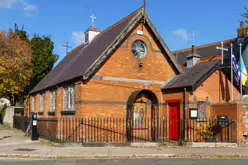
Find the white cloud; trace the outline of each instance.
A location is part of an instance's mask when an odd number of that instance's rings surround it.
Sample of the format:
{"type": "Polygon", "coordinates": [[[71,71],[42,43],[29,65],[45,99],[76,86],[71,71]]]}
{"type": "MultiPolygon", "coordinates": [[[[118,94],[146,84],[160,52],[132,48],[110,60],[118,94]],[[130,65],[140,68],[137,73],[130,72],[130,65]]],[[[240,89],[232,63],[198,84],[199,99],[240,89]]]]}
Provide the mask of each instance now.
{"type": "Polygon", "coordinates": [[[1,0],[0,3],[0,8],[11,8],[15,5],[21,2],[21,0],[1,0]]]}
{"type": "Polygon", "coordinates": [[[25,12],[26,16],[34,16],[38,10],[38,6],[30,4],[27,1],[23,0],[0,0],[0,8],[10,8],[8,9],[15,7],[13,6],[17,6],[21,8],[21,10],[23,10],[25,12]]]}
{"type": "Polygon", "coordinates": [[[26,12],[33,11],[37,11],[38,9],[39,8],[35,5],[27,5],[24,9],[24,11],[28,11],[26,12]]]}
{"type": "Polygon", "coordinates": [[[188,32],[184,29],[179,29],[175,31],[174,30],[173,34],[178,37],[184,42],[189,40],[189,36],[188,32]]]}
{"type": "Polygon", "coordinates": [[[76,32],[73,32],[72,37],[72,41],[76,43],[78,45],[79,45],[85,42],[85,37],[84,32],[78,32],[80,31],[76,32]]]}

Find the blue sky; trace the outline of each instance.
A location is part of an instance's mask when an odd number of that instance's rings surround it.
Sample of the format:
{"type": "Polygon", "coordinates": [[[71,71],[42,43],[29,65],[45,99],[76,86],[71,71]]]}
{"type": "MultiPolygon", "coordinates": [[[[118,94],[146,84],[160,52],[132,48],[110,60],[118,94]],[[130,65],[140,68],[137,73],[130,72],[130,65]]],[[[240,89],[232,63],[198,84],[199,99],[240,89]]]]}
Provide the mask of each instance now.
{"type": "MultiPolygon", "coordinates": [[[[74,48],[83,40],[83,33],[91,24],[90,15],[94,14],[97,17],[95,21],[97,27],[103,30],[107,28],[113,24],[131,13],[143,5],[143,0],[69,0],[71,1],[63,0],[0,0],[0,29],[7,30],[12,27],[17,23],[20,27],[24,25],[27,32],[31,35],[35,33],[42,35],[50,35],[55,44],[55,48],[54,52],[60,56],[60,61],[65,55],[65,50],[62,46],[68,40],[70,45],[74,48]]],[[[244,11],[244,7],[248,7],[248,0],[209,0],[204,2],[200,0],[174,0],[170,1],[164,0],[147,0],[147,11],[151,19],[159,32],[171,50],[172,51],[189,47],[191,46],[192,41],[189,35],[194,28],[197,36],[196,45],[200,45],[219,41],[236,37],[236,30],[239,26],[239,22],[243,18],[239,15],[244,11]]]]}

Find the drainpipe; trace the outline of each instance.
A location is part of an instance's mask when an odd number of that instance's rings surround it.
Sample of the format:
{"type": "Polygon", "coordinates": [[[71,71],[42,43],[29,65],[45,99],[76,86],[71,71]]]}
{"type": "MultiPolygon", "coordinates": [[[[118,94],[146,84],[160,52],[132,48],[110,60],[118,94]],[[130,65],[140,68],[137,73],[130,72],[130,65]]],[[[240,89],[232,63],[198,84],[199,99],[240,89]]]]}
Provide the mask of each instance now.
{"type": "Polygon", "coordinates": [[[187,111],[187,107],[186,98],[187,100],[186,92],[186,88],[184,88],[184,94],[185,96],[184,100],[185,114],[185,143],[187,140],[187,122],[188,118],[186,117],[188,117],[187,113],[188,115],[187,111]]]}

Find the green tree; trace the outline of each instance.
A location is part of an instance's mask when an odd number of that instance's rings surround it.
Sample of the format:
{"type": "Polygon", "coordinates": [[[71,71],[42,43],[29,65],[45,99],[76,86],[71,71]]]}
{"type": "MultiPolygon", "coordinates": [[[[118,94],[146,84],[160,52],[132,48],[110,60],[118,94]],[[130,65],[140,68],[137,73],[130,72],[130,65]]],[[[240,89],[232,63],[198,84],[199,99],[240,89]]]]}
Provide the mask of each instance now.
{"type": "Polygon", "coordinates": [[[52,40],[51,40],[49,36],[44,36],[40,37],[39,35],[34,35],[34,37],[30,40],[30,44],[32,49],[33,55],[33,67],[34,75],[31,80],[31,86],[29,87],[33,88],[51,71],[54,65],[58,58],[58,56],[53,53],[54,48],[54,44],[52,40]]]}
{"type": "Polygon", "coordinates": [[[53,53],[54,47],[54,43],[51,39],[50,36],[44,36],[40,37],[37,33],[31,39],[27,34],[23,25],[22,29],[19,29],[17,25],[15,23],[14,32],[24,41],[25,41],[31,46],[33,59],[32,57],[33,71],[34,73],[32,77],[30,82],[30,86],[28,86],[27,91],[28,92],[32,89],[51,71],[53,67],[55,62],[59,59],[57,55],[53,53]]]}
{"type": "Polygon", "coordinates": [[[16,23],[14,26],[14,33],[20,37],[22,39],[20,40],[26,41],[29,45],[30,42],[28,37],[30,37],[26,34],[28,33],[24,30],[24,26],[21,27],[23,28],[19,30],[18,26],[16,23]]]}

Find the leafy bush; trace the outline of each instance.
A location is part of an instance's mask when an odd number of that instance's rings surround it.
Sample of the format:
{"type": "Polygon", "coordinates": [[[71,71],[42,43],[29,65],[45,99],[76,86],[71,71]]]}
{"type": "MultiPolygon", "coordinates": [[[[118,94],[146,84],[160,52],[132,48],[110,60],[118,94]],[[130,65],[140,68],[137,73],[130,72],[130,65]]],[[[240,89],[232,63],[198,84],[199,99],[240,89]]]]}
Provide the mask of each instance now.
{"type": "Polygon", "coordinates": [[[3,120],[7,106],[5,103],[3,107],[2,105],[0,108],[0,124],[4,123],[3,122],[3,120]]]}

